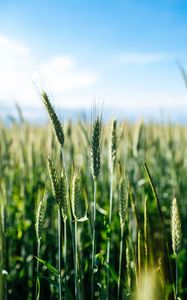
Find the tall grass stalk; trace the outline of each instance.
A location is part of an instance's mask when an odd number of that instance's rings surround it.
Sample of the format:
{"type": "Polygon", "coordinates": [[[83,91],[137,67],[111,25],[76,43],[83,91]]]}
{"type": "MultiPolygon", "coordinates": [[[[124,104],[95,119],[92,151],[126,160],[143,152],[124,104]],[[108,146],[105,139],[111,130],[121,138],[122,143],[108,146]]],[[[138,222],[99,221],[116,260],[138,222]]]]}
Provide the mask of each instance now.
{"type": "Polygon", "coordinates": [[[128,238],[126,241],[126,262],[127,278],[126,282],[127,286],[127,295],[129,295],[131,291],[131,269],[130,262],[131,264],[130,258],[128,238]]]}
{"type": "Polygon", "coordinates": [[[58,280],[59,292],[59,300],[63,299],[62,298],[61,276],[61,272],[62,264],[61,265],[62,258],[62,196],[61,185],[57,175],[57,173],[53,165],[51,160],[48,157],[48,165],[51,182],[52,187],[54,196],[57,202],[58,210],[58,266],[59,276],[58,280]]]}
{"type": "Polygon", "coordinates": [[[65,283],[65,292],[64,299],[66,300],[66,295],[67,279],[67,220],[68,219],[64,220],[64,249],[63,253],[64,261],[64,267],[65,275],[64,273],[65,283]]]}
{"type": "Polygon", "coordinates": [[[175,299],[177,300],[178,298],[179,289],[178,286],[178,267],[179,253],[181,248],[182,234],[180,218],[178,209],[177,202],[176,198],[173,198],[172,202],[171,215],[171,228],[172,242],[172,246],[175,257],[176,267],[176,275],[175,294],[175,299]]]}
{"type": "MultiPolygon", "coordinates": [[[[42,231],[44,222],[46,207],[46,198],[45,193],[43,196],[39,201],[36,214],[36,222],[35,226],[37,241],[37,257],[40,258],[40,249],[41,245],[42,231]]],[[[37,260],[37,273],[36,290],[36,300],[39,300],[40,296],[40,289],[39,272],[39,260],[37,260]]],[[[39,198],[41,197],[41,193],[40,192],[38,196],[39,198]]]]}
{"type": "Polygon", "coordinates": [[[148,252],[147,237],[147,196],[145,197],[144,206],[144,245],[145,261],[145,276],[147,276],[147,272],[148,260],[148,252]]]}
{"type": "Polygon", "coordinates": [[[64,226],[64,246],[63,251],[64,265],[64,269],[65,275],[64,273],[65,285],[65,290],[64,299],[66,299],[67,289],[67,226],[68,208],[68,194],[67,179],[66,174],[64,170],[64,167],[63,167],[59,181],[59,197],[60,197],[59,201],[62,218],[64,226]]]}
{"type": "Polygon", "coordinates": [[[62,261],[62,216],[61,207],[59,204],[58,211],[58,266],[59,276],[58,280],[59,284],[59,300],[63,299],[62,298],[62,288],[61,283],[62,279],[61,277],[62,261]]]}
{"type": "MultiPolygon", "coordinates": [[[[39,272],[39,262],[37,259],[37,271],[36,286],[36,300],[39,300],[40,296],[40,287],[39,272]]],[[[39,238],[37,241],[37,256],[39,259],[40,255],[40,251],[41,241],[39,238]]]]}
{"type": "Polygon", "coordinates": [[[80,296],[79,289],[79,278],[82,278],[82,276],[79,276],[78,271],[78,266],[80,270],[81,270],[79,262],[78,253],[78,222],[83,222],[87,220],[87,213],[84,200],[80,198],[80,175],[74,174],[72,185],[72,211],[74,219],[74,225],[75,223],[74,230],[74,236],[75,252],[74,261],[75,259],[74,265],[75,263],[75,300],[79,300],[80,296]]]}
{"type": "Polygon", "coordinates": [[[117,297],[118,300],[120,299],[120,295],[121,281],[121,275],[122,263],[123,247],[124,231],[124,225],[121,226],[121,231],[120,246],[119,262],[118,280],[118,284],[117,297]]]}
{"type": "Polygon", "coordinates": [[[6,189],[5,185],[2,185],[2,190],[0,202],[0,294],[1,298],[0,299],[5,300],[7,299],[7,282],[6,276],[7,278],[6,263],[6,229],[5,231],[6,225],[6,197],[7,197],[6,193],[6,189]]]}
{"type": "MultiPolygon", "coordinates": [[[[62,296],[61,289],[61,274],[62,246],[62,210],[61,201],[62,201],[59,189],[59,184],[58,179],[56,175],[56,172],[49,161],[49,168],[51,167],[50,171],[52,184],[56,200],[57,200],[58,208],[58,257],[59,263],[58,261],[59,275],[59,299],[61,300],[62,296]]],[[[55,135],[60,146],[62,151],[62,161],[63,159],[63,154],[64,138],[64,134],[62,126],[51,103],[49,98],[46,92],[43,91],[41,96],[44,104],[48,113],[55,135]]]]}
{"type": "Polygon", "coordinates": [[[78,235],[77,228],[77,220],[76,215],[79,203],[80,203],[79,196],[80,198],[80,185],[78,177],[75,175],[74,174],[72,185],[72,208],[74,219],[74,240],[75,252],[74,259],[75,277],[75,299],[78,300],[79,300],[79,296],[78,277],[78,246],[77,239],[78,235]]]}
{"type": "MultiPolygon", "coordinates": [[[[67,194],[66,194],[68,189],[67,184],[67,180],[65,183],[66,177],[67,179],[64,163],[64,155],[63,150],[65,137],[64,136],[64,132],[60,121],[50,101],[49,97],[46,92],[42,91],[42,99],[48,113],[54,132],[57,140],[60,146],[61,150],[62,164],[63,176],[60,180],[59,184],[59,188],[61,188],[61,194],[59,200],[57,194],[58,206],[59,204],[58,211],[58,231],[60,230],[59,234],[60,236],[58,239],[58,243],[60,243],[62,248],[62,237],[61,239],[62,234],[61,230],[62,222],[62,216],[63,214],[64,230],[64,253],[63,251],[64,258],[65,280],[65,294],[64,296],[66,300],[66,293],[67,273],[66,275],[67,267],[67,261],[66,257],[67,249],[66,250],[67,244],[66,238],[67,236],[67,228],[66,224],[67,214],[67,194]],[[62,204],[60,203],[62,200],[62,204]]],[[[61,268],[61,260],[62,250],[59,249],[59,268],[61,268]]],[[[59,279],[59,289],[61,288],[60,283],[61,279],[59,279]]],[[[71,233],[72,231],[72,227],[70,224],[71,228],[71,233]]],[[[60,247],[60,245],[57,246],[60,247]]]]}
{"type": "Polygon", "coordinates": [[[107,242],[107,260],[106,258],[107,266],[107,280],[106,295],[107,300],[109,296],[109,271],[110,257],[110,253],[111,237],[111,231],[112,215],[112,210],[113,194],[113,171],[111,172],[110,181],[110,200],[109,217],[109,230],[110,228],[109,236],[107,242]]]}
{"type": "Polygon", "coordinates": [[[95,259],[95,251],[96,247],[95,242],[95,236],[96,216],[96,205],[97,185],[97,180],[100,170],[100,163],[101,143],[101,118],[97,117],[95,120],[93,127],[92,137],[91,144],[91,171],[94,183],[94,189],[93,210],[93,219],[92,226],[93,230],[92,239],[92,263],[91,268],[92,266],[91,275],[91,299],[94,299],[95,292],[94,287],[94,279],[95,259]]]}
{"type": "Polygon", "coordinates": [[[141,233],[139,229],[138,231],[138,281],[140,279],[141,269],[141,233]]]}
{"type": "Polygon", "coordinates": [[[2,214],[0,211],[0,299],[4,300],[6,296],[5,280],[5,276],[3,274],[3,270],[5,265],[4,258],[4,244],[5,238],[3,229],[2,218],[2,214]]]}
{"type": "Polygon", "coordinates": [[[75,244],[75,299],[78,300],[79,298],[79,294],[78,279],[78,248],[77,237],[78,233],[77,228],[77,222],[75,219],[75,230],[74,234],[75,244]]]}
{"type": "Polygon", "coordinates": [[[121,276],[122,262],[123,248],[124,232],[124,228],[126,220],[127,201],[127,198],[128,196],[125,184],[124,178],[123,178],[120,183],[120,190],[119,209],[120,224],[121,232],[120,247],[119,262],[118,281],[117,295],[117,299],[119,300],[120,299],[121,281],[121,276]]]}
{"type": "Polygon", "coordinates": [[[109,294],[109,273],[110,255],[111,236],[111,230],[112,216],[113,198],[113,179],[114,169],[116,158],[117,140],[117,136],[116,131],[117,123],[115,119],[114,119],[112,123],[111,135],[110,144],[109,154],[110,166],[110,196],[109,215],[109,222],[110,234],[107,243],[107,261],[106,259],[107,265],[107,280],[106,297],[108,300],[109,294]]]}
{"type": "Polygon", "coordinates": [[[94,199],[93,216],[93,226],[92,243],[92,266],[91,283],[91,299],[94,299],[94,275],[95,259],[95,230],[96,214],[96,200],[97,186],[97,182],[98,181],[94,180],[94,199]]]}

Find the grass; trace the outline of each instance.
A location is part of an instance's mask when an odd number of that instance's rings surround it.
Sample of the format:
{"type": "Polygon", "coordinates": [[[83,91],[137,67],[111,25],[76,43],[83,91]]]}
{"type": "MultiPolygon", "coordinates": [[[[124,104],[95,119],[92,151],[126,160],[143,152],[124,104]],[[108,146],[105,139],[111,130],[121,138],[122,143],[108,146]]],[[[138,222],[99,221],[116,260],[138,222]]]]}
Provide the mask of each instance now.
{"type": "Polygon", "coordinates": [[[187,263],[187,231],[186,227],[187,195],[186,183],[187,173],[187,127],[178,125],[143,123],[131,124],[124,122],[111,122],[102,124],[100,116],[96,116],[91,126],[86,121],[68,122],[62,125],[46,93],[42,93],[42,97],[52,125],[40,126],[28,124],[25,120],[15,121],[8,127],[4,124],[0,124],[1,139],[0,152],[0,294],[1,300],[8,299],[80,299],[145,299],[145,290],[150,299],[187,299],[186,271],[187,263]]]}

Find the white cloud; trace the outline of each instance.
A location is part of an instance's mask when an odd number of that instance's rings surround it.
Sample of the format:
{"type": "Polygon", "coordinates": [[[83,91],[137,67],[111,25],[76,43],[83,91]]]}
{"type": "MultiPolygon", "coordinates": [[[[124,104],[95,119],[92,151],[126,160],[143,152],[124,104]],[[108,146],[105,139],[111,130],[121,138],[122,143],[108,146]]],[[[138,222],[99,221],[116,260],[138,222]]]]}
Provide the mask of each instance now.
{"type": "Polygon", "coordinates": [[[61,54],[58,56],[51,57],[41,63],[37,64],[37,60],[34,56],[29,48],[24,43],[5,37],[7,36],[0,35],[0,105],[10,105],[15,102],[17,102],[22,106],[36,106],[40,105],[39,99],[34,83],[39,89],[44,88],[48,91],[53,93],[54,97],[61,97],[73,91],[84,89],[93,86],[98,79],[98,75],[94,71],[83,69],[76,64],[76,60],[71,56],[61,54]],[[37,65],[37,72],[36,69],[36,63],[37,65]]]}
{"type": "Polygon", "coordinates": [[[161,62],[171,60],[175,60],[177,56],[178,55],[173,54],[161,53],[125,53],[119,56],[119,60],[121,63],[128,64],[149,64],[161,62]]]}
{"type": "Polygon", "coordinates": [[[59,94],[64,92],[71,91],[75,89],[90,86],[98,80],[98,75],[92,71],[82,70],[76,67],[76,62],[72,57],[68,56],[60,56],[52,58],[48,61],[40,65],[39,72],[43,82],[45,86],[53,92],[59,94]]]}
{"type": "Polygon", "coordinates": [[[106,106],[112,107],[118,109],[122,109],[124,108],[128,110],[138,109],[148,107],[152,108],[153,110],[159,107],[162,107],[166,109],[169,107],[171,108],[176,106],[181,107],[187,107],[187,100],[186,91],[180,91],[156,90],[151,91],[145,90],[144,91],[132,90],[127,89],[124,91],[111,91],[110,95],[106,93],[106,100],[105,102],[106,106]],[[116,98],[118,99],[117,103],[112,100],[116,98]]]}
{"type": "Polygon", "coordinates": [[[6,54],[7,55],[11,55],[11,57],[23,57],[28,55],[29,54],[29,50],[23,43],[19,42],[9,39],[6,37],[2,35],[0,35],[0,54],[1,56],[6,54]]]}

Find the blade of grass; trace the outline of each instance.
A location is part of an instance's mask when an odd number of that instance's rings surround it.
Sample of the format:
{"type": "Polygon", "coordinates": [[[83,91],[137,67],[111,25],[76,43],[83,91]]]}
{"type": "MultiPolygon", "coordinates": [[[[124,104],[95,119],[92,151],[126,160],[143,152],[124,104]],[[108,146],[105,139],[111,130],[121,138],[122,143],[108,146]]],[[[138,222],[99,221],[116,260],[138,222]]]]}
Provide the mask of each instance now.
{"type": "Polygon", "coordinates": [[[167,253],[168,263],[169,263],[170,273],[172,282],[173,292],[175,296],[175,288],[173,275],[170,258],[169,248],[167,236],[166,232],[166,228],[165,226],[163,214],[162,212],[159,198],[151,176],[147,165],[148,164],[144,163],[144,167],[148,180],[149,183],[155,200],[157,204],[159,214],[163,230],[164,236],[164,241],[167,253]]]}

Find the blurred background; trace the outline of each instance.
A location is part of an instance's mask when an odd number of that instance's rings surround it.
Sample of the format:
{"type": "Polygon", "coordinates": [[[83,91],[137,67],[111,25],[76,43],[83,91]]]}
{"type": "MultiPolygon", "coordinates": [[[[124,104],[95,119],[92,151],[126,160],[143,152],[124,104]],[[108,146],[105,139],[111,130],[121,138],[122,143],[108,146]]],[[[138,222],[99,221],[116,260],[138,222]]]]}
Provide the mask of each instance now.
{"type": "Polygon", "coordinates": [[[83,0],[43,1],[1,0],[0,5],[0,117],[7,120],[9,115],[16,115],[15,102],[20,106],[25,117],[32,122],[43,122],[47,117],[41,103],[39,93],[43,88],[48,92],[60,116],[64,119],[83,113],[90,114],[93,102],[104,104],[104,117],[108,119],[112,116],[122,119],[135,120],[142,117],[146,120],[168,121],[186,123],[187,101],[187,92],[179,68],[178,63],[187,68],[187,2],[183,0],[159,0],[155,1],[121,0],[110,1],[102,0],[87,1],[83,0]]]}

